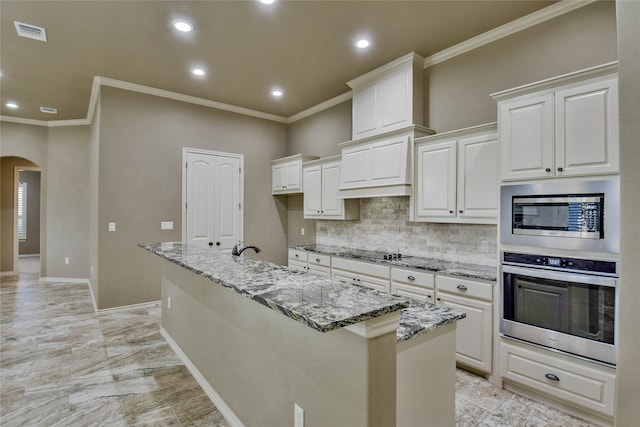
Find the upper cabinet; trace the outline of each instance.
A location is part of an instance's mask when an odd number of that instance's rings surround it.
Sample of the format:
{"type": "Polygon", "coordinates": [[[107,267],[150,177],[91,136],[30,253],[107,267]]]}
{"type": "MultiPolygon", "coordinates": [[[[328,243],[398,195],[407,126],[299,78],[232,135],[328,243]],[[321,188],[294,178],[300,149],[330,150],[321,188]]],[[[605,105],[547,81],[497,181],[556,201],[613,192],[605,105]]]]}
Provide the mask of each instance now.
{"type": "Polygon", "coordinates": [[[352,140],[366,138],[406,127],[410,125],[423,123],[423,82],[424,58],[417,54],[412,52],[390,63],[376,69],[347,83],[353,90],[352,127],[352,140]]]}
{"type": "Polygon", "coordinates": [[[302,193],[302,162],[318,159],[318,156],[311,156],[298,154],[293,156],[277,159],[272,161],[272,195],[302,193]]]}
{"type": "Polygon", "coordinates": [[[414,209],[414,220],[421,222],[452,222],[493,224],[497,223],[498,194],[498,143],[495,123],[484,125],[422,138],[416,140],[416,158],[415,191],[413,203],[414,209]]]}
{"type": "Polygon", "coordinates": [[[517,180],[611,174],[619,173],[618,102],[617,63],[612,63],[509,90],[492,95],[498,102],[498,114],[501,149],[501,171],[503,180],[517,180]]]}
{"type": "Polygon", "coordinates": [[[334,157],[326,158],[309,162],[303,163],[304,218],[313,219],[350,220],[359,218],[359,200],[347,200],[339,198],[339,187],[341,163],[339,155],[334,157]]]}

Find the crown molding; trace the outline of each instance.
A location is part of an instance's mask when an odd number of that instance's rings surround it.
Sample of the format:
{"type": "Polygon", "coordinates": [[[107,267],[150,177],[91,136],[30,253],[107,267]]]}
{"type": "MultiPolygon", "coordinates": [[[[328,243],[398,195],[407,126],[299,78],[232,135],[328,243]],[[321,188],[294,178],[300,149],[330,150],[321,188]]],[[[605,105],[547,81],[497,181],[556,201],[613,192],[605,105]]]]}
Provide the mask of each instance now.
{"type": "Polygon", "coordinates": [[[313,115],[321,111],[325,110],[349,100],[353,98],[353,92],[349,91],[326,101],[309,108],[287,118],[287,123],[289,124],[313,115]]]}
{"type": "Polygon", "coordinates": [[[425,69],[485,45],[534,26],[595,2],[596,0],[561,0],[559,2],[491,30],[446,49],[425,58],[424,63],[425,69]]]}
{"type": "Polygon", "coordinates": [[[11,116],[6,116],[0,115],[0,121],[5,122],[9,122],[23,124],[39,126],[48,126],[48,122],[46,121],[31,119],[24,118],[11,116]]]}

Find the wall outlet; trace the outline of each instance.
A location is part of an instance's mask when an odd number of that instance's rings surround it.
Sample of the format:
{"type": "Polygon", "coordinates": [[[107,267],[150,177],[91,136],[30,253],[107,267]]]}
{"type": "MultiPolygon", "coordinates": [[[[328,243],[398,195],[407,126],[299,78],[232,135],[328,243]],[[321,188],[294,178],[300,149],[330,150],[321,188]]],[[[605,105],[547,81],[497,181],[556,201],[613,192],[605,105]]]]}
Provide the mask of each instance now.
{"type": "Polygon", "coordinates": [[[168,297],[167,300],[167,308],[170,309],[171,309],[171,297],[168,297]]]}
{"type": "Polygon", "coordinates": [[[116,223],[114,222],[109,222],[108,225],[108,231],[113,232],[117,231],[116,230],[116,223]]]}
{"type": "Polygon", "coordinates": [[[304,410],[296,403],[294,403],[294,427],[304,427],[304,410]]]}
{"type": "Polygon", "coordinates": [[[173,230],[174,226],[174,225],[173,221],[162,221],[161,224],[161,230],[173,230]]]}
{"type": "Polygon", "coordinates": [[[64,260],[65,264],[68,265],[69,263],[69,257],[65,257],[64,260]]]}
{"type": "Polygon", "coordinates": [[[300,233],[303,237],[305,233],[305,229],[303,228],[300,229],[300,233]]]}
{"type": "Polygon", "coordinates": [[[483,253],[489,253],[489,242],[485,240],[486,241],[481,241],[480,246],[480,252],[483,253]]]}

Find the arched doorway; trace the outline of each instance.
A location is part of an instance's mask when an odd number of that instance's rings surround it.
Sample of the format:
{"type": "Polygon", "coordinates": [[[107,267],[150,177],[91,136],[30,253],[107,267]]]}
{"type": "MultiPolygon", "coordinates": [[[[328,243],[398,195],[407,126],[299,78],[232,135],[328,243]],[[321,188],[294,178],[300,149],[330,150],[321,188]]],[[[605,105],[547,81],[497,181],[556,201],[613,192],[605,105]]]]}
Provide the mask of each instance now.
{"type": "Polygon", "coordinates": [[[1,251],[0,260],[0,269],[2,276],[16,276],[21,273],[40,274],[40,260],[41,198],[41,183],[40,166],[22,157],[7,156],[0,158],[0,172],[2,184],[0,200],[1,211],[0,220],[1,251]],[[24,255],[24,262],[20,263],[21,255],[24,255]]]}

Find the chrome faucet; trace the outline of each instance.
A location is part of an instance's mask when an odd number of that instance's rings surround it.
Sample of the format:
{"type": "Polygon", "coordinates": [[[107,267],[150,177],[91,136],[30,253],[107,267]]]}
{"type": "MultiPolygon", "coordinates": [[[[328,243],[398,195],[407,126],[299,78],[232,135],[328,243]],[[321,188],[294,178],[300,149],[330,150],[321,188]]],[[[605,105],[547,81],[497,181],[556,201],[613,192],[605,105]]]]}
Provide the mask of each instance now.
{"type": "Polygon", "coordinates": [[[237,243],[239,244],[234,245],[232,249],[231,254],[235,256],[239,256],[247,249],[251,249],[255,251],[256,253],[260,253],[261,251],[262,250],[257,247],[252,245],[244,246],[243,247],[242,243],[237,243]]]}

